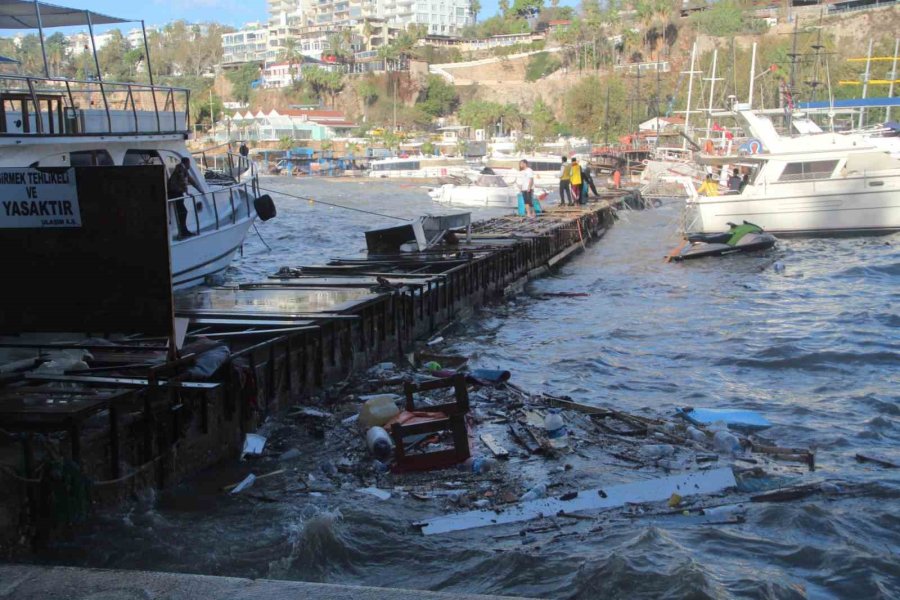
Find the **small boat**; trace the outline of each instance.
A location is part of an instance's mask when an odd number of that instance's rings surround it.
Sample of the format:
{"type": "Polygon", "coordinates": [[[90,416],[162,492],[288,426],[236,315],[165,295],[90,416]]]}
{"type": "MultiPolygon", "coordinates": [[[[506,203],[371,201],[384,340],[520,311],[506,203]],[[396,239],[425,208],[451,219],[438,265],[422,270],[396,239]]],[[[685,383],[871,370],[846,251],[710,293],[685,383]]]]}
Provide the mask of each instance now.
{"type": "MultiPolygon", "coordinates": [[[[445,184],[429,191],[430,197],[437,202],[455,206],[516,208],[518,204],[518,190],[514,187],[508,185],[502,176],[489,173],[480,173],[473,184],[445,184]]],[[[542,200],[546,197],[546,193],[539,189],[535,189],[538,199],[542,200]]]]}
{"type": "Polygon", "coordinates": [[[737,253],[743,253],[764,250],[771,248],[775,245],[777,239],[755,224],[744,221],[740,226],[729,222],[730,228],[727,232],[711,234],[689,234],[684,243],[669,255],[668,260],[678,261],[737,253]]]}

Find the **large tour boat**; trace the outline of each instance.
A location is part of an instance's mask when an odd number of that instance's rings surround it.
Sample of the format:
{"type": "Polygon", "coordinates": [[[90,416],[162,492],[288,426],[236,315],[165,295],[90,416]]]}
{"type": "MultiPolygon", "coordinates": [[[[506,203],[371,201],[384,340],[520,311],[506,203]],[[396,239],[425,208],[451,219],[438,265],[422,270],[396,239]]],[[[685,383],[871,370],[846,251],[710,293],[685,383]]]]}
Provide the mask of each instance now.
{"type": "MultiPolygon", "coordinates": [[[[153,84],[145,36],[145,62],[149,83],[119,83],[104,80],[95,47],[90,48],[97,76],[86,80],[51,77],[45,59],[44,74],[0,74],[0,168],[23,167],[104,167],[155,164],[164,165],[168,176],[183,158],[190,159],[191,184],[184,198],[168,198],[173,284],[177,289],[199,284],[228,266],[258,214],[257,206],[269,217],[274,211],[269,199],[260,203],[255,168],[243,157],[234,157],[228,173],[204,173],[185,145],[190,133],[189,108],[190,92],[186,89],[153,84]],[[188,212],[187,235],[179,235],[176,208],[183,200],[188,212]]],[[[42,46],[46,28],[88,25],[93,40],[93,25],[125,23],[130,21],[79,9],[28,1],[6,0],[0,4],[0,29],[38,30],[42,46]]]]}

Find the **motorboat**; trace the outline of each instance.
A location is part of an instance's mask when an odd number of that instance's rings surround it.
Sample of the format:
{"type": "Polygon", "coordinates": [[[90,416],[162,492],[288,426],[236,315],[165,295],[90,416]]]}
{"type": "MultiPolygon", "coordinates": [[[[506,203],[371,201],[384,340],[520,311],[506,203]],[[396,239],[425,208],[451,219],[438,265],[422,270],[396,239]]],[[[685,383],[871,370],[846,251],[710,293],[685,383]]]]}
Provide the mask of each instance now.
{"type": "MultiPolygon", "coordinates": [[[[502,176],[495,174],[483,173],[478,175],[474,182],[470,184],[445,184],[439,187],[433,188],[429,191],[430,197],[437,202],[451,206],[517,208],[519,192],[516,187],[510,186],[502,176]]],[[[543,190],[537,189],[535,191],[540,201],[548,195],[543,190]]]]}
{"type": "Polygon", "coordinates": [[[380,159],[371,161],[369,165],[369,177],[376,178],[406,178],[410,179],[421,178],[463,177],[470,168],[466,163],[464,158],[458,157],[439,157],[418,155],[420,156],[396,157],[380,159]]]}
{"type": "MultiPolygon", "coordinates": [[[[163,165],[167,178],[184,157],[190,159],[190,185],[186,197],[168,199],[168,220],[174,288],[184,288],[203,283],[207,278],[224,270],[242,245],[246,235],[262,209],[267,219],[275,214],[271,198],[260,196],[255,166],[243,156],[230,157],[228,171],[205,174],[185,145],[192,129],[189,119],[190,90],[181,88],[144,83],[117,83],[101,79],[84,80],[50,77],[46,66],[43,75],[0,74],[0,168],[17,168],[163,165]],[[179,236],[176,209],[183,202],[187,212],[188,236],[179,236]]],[[[40,9],[46,12],[42,28],[87,25],[124,23],[129,21],[97,13],[32,2],[5,2],[0,5],[0,19],[7,27],[40,30],[40,9]]]]}
{"type": "Polygon", "coordinates": [[[900,138],[867,136],[859,133],[814,132],[796,136],[780,136],[767,116],[739,109],[736,113],[760,151],[744,156],[700,157],[698,161],[727,170],[740,163],[747,177],[747,183],[740,189],[721,195],[701,196],[690,190],[686,206],[686,232],[713,233],[722,231],[732,222],[751,220],[773,234],[784,235],[882,234],[900,230],[900,138]]]}
{"type": "Polygon", "coordinates": [[[693,234],[688,236],[683,244],[669,255],[668,259],[676,262],[680,261],[733,254],[754,252],[770,249],[775,245],[777,239],[757,225],[745,221],[739,225],[732,223],[727,231],[713,234],[693,234]]]}

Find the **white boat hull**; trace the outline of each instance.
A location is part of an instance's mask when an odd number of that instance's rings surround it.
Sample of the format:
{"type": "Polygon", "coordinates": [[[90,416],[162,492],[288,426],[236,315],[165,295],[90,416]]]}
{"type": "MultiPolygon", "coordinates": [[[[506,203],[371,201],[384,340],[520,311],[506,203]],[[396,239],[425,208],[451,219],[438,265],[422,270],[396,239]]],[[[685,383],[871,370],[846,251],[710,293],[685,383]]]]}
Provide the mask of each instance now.
{"type": "Polygon", "coordinates": [[[171,255],[174,289],[183,289],[204,283],[207,278],[226,269],[241,246],[248,231],[253,222],[253,218],[246,218],[213,231],[173,242],[171,246],[171,255]]]}
{"type": "Polygon", "coordinates": [[[758,193],[750,196],[744,194],[697,198],[692,204],[699,213],[698,232],[711,233],[728,229],[728,223],[739,223],[745,220],[754,223],[775,235],[838,234],[876,234],[900,230],[900,176],[874,178],[854,178],[837,181],[813,182],[802,184],[784,184],[791,187],[782,191],[780,184],[769,185],[753,190],[758,193]],[[871,187],[872,181],[882,182],[878,188],[871,187]]]}
{"type": "Polygon", "coordinates": [[[443,204],[466,207],[485,207],[516,208],[518,204],[518,192],[510,188],[495,188],[489,187],[446,184],[429,192],[434,200],[443,204]]]}

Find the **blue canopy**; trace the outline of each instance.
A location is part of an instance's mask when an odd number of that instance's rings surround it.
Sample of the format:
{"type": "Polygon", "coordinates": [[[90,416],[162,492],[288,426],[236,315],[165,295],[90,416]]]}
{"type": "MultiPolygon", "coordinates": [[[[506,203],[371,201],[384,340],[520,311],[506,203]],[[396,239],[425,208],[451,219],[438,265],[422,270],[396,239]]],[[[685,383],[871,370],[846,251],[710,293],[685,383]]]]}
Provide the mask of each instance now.
{"type": "Polygon", "coordinates": [[[839,108],[868,108],[877,107],[900,106],[900,97],[876,97],[874,98],[865,98],[836,100],[832,103],[828,101],[805,102],[799,102],[797,106],[801,109],[818,109],[839,108]]]}

